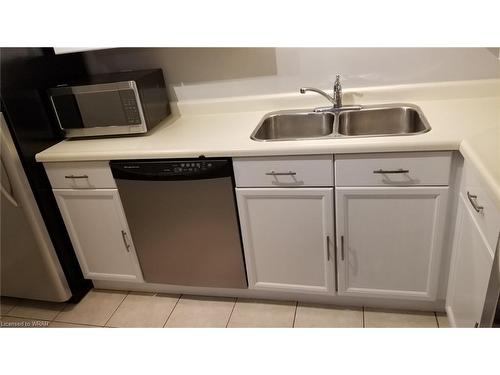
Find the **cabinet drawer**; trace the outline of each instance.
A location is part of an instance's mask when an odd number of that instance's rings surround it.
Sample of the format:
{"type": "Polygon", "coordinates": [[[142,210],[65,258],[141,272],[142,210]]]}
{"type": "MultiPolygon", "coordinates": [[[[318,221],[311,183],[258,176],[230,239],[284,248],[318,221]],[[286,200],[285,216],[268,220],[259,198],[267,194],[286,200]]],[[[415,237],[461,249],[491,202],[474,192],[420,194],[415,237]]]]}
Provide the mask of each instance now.
{"type": "Polygon", "coordinates": [[[316,156],[297,156],[275,157],[266,157],[234,158],[233,162],[236,185],[239,187],[287,187],[310,186],[333,186],[333,155],[318,155],[316,156]]]}
{"type": "Polygon", "coordinates": [[[102,162],[71,162],[43,163],[50,181],[52,188],[91,189],[102,188],[117,188],[107,161],[102,162]]]}
{"type": "Polygon", "coordinates": [[[359,154],[347,154],[335,156],[335,174],[336,186],[404,186],[427,185],[441,185],[445,186],[449,184],[452,155],[451,151],[443,152],[416,152],[394,153],[359,154]]]}
{"type": "Polygon", "coordinates": [[[482,233],[485,237],[490,247],[492,257],[496,247],[500,229],[500,209],[497,208],[489,192],[484,183],[474,168],[465,161],[461,187],[461,194],[479,227],[482,233]]]}

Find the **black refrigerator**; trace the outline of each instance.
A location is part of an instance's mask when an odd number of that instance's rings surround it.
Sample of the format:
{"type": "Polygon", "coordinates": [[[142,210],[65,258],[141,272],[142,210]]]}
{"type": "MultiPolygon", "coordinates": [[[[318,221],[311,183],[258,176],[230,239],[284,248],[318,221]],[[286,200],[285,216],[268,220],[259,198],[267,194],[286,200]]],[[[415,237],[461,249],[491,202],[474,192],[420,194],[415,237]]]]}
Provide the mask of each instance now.
{"type": "Polygon", "coordinates": [[[49,105],[46,89],[54,86],[66,80],[74,79],[87,73],[83,56],[79,53],[62,55],[55,55],[52,48],[0,48],[0,110],[3,114],[29,183],[70,289],[72,296],[69,302],[78,302],[92,287],[91,281],[84,278],[54,197],[49,181],[42,164],[35,161],[35,154],[63,140],[63,135],[56,124],[55,117],[49,105]]]}

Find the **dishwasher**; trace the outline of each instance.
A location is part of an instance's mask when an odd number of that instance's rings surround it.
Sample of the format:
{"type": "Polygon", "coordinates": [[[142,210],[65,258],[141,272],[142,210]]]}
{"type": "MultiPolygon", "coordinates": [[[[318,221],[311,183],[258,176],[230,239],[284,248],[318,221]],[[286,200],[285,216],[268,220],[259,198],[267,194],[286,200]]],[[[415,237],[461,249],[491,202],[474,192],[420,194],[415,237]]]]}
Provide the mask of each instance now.
{"type": "Polygon", "coordinates": [[[145,281],[151,283],[204,287],[247,288],[247,281],[236,206],[232,163],[230,158],[200,158],[198,159],[179,159],[110,161],[110,167],[116,182],[145,281]]]}

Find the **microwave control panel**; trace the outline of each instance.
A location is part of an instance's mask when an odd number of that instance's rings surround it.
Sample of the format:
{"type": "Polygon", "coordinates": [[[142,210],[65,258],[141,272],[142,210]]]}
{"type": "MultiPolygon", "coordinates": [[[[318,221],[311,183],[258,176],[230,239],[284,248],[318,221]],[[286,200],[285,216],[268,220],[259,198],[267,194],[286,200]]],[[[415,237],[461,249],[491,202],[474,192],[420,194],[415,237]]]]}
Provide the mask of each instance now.
{"type": "Polygon", "coordinates": [[[125,90],[119,90],[119,94],[123,107],[127,122],[129,125],[133,125],[140,124],[141,120],[137,102],[136,99],[134,90],[129,89],[125,90]]]}

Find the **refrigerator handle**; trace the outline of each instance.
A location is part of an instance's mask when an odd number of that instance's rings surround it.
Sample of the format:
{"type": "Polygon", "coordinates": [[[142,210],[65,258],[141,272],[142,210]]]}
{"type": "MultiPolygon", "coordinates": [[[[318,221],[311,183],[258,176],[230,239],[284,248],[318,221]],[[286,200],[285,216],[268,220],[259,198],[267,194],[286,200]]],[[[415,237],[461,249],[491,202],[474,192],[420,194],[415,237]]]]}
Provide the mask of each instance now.
{"type": "MultiPolygon", "coordinates": [[[[19,207],[18,203],[11,193],[10,194],[0,182],[0,189],[1,195],[2,195],[15,207],[19,207]]],[[[11,188],[11,192],[13,192],[12,189],[12,185],[11,185],[9,176],[3,162],[3,160],[0,156],[0,161],[2,169],[6,172],[5,173],[8,183],[11,188]]]]}

